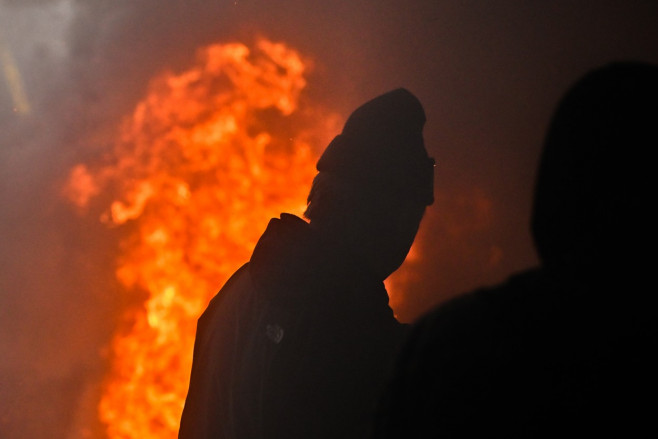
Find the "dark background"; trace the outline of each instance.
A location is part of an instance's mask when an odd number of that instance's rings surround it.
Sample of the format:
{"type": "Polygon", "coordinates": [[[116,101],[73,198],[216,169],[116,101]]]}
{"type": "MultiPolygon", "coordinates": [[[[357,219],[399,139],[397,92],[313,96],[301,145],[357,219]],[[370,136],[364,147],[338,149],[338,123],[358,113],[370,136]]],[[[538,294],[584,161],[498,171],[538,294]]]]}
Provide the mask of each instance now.
{"type": "Polygon", "coordinates": [[[103,142],[144,93],[148,80],[165,69],[180,70],[190,65],[196,47],[215,42],[242,41],[250,45],[258,35],[284,42],[314,61],[314,65],[306,95],[345,116],[361,102],[401,85],[415,93],[425,105],[428,121],[425,132],[427,147],[436,159],[436,203],[428,213],[419,236],[420,259],[405,269],[411,277],[396,313],[407,322],[447,298],[480,285],[502,281],[508,274],[537,264],[528,228],[535,169],[545,130],[555,104],[570,83],[590,69],[614,60],[634,58],[658,63],[658,2],[652,0],[602,1],[563,0],[553,1],[491,0],[473,1],[303,0],[0,0],[0,261],[0,438],[99,438],[99,427],[93,423],[98,384],[105,368],[104,351],[122,307],[113,275],[118,231],[76,214],[58,192],[72,165],[100,155],[110,146],[103,142]],[[28,107],[17,105],[7,68],[17,68],[28,107]]]}

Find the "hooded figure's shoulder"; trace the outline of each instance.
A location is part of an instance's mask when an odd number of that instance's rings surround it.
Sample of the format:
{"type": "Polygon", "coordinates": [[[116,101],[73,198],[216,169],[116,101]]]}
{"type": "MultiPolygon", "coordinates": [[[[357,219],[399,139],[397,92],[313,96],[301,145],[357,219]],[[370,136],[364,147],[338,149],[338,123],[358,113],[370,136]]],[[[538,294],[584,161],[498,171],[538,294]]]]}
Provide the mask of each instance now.
{"type": "Polygon", "coordinates": [[[545,275],[539,270],[532,270],[510,277],[506,282],[498,285],[480,288],[457,296],[438,306],[421,317],[414,326],[428,330],[432,328],[442,333],[442,328],[457,329],[461,326],[470,328],[484,325],[488,326],[491,322],[499,320],[500,314],[512,307],[528,306],[532,301],[530,296],[539,296],[538,290],[546,288],[543,282],[545,275]]]}
{"type": "Polygon", "coordinates": [[[416,321],[410,329],[405,355],[430,367],[453,368],[455,373],[464,373],[471,368],[477,369],[483,362],[490,362],[503,352],[514,352],[517,346],[529,344],[529,340],[549,339],[557,332],[566,331],[566,327],[561,327],[551,322],[564,320],[561,315],[568,306],[563,302],[571,300],[567,291],[573,287],[564,287],[540,269],[533,269],[513,276],[501,284],[472,291],[456,297],[435,308],[416,321]]]}

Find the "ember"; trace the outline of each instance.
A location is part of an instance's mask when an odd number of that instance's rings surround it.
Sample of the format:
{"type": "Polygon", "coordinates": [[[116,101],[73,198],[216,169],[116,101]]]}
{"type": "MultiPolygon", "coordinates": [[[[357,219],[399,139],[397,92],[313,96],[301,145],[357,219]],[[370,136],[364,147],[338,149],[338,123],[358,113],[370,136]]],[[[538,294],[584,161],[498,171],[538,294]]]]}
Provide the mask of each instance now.
{"type": "Polygon", "coordinates": [[[308,189],[315,172],[316,148],[325,146],[340,127],[339,117],[305,101],[302,92],[309,63],[287,45],[260,39],[252,49],[242,44],[214,44],[199,51],[196,64],[182,73],[164,73],[152,80],[147,93],[123,124],[108,160],[100,164],[81,164],[72,169],[66,192],[70,201],[84,210],[92,201],[112,197],[101,220],[125,232],[115,274],[129,296],[146,299],[124,313],[125,325],[112,340],[112,360],[98,412],[110,438],[175,438],[189,380],[196,321],[215,292],[239,266],[248,260],[256,241],[269,219],[283,212],[302,214],[308,189]]]}

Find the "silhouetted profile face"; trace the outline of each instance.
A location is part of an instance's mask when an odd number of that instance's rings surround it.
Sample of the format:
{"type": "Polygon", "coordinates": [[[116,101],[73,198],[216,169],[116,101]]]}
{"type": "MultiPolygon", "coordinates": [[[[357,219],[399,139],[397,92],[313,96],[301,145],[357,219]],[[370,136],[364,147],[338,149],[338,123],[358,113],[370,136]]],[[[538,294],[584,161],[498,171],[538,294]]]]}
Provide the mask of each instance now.
{"type": "Polygon", "coordinates": [[[418,99],[406,90],[398,89],[371,100],[354,111],[347,121],[341,134],[332,141],[318,161],[318,172],[309,196],[309,207],[305,215],[311,220],[311,226],[327,235],[359,257],[364,265],[381,279],[385,278],[402,264],[413,242],[426,206],[433,203],[433,183],[434,161],[427,155],[422,134],[425,118],[424,110],[418,99]]]}
{"type": "Polygon", "coordinates": [[[550,126],[538,173],[532,227],[538,252],[545,264],[578,268],[628,264],[645,257],[646,251],[655,251],[648,239],[654,228],[656,217],[653,211],[656,165],[652,155],[658,147],[658,67],[642,63],[625,62],[611,64],[591,72],[573,86],[560,103],[550,126]]]}

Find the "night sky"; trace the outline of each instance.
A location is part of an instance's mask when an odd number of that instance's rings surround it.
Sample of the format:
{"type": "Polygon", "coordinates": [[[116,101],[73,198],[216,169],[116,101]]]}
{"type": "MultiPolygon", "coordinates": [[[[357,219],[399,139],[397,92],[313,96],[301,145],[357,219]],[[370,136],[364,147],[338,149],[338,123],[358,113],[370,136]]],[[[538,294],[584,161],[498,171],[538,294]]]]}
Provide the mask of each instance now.
{"type": "Polygon", "coordinates": [[[428,211],[419,235],[420,261],[404,269],[412,275],[397,316],[408,322],[442,301],[473,288],[502,281],[510,274],[538,264],[528,227],[536,165],[549,118],[565,89],[588,70],[615,60],[632,59],[658,63],[658,2],[652,0],[602,1],[567,0],[549,1],[495,0],[469,1],[317,0],[0,0],[0,263],[0,437],[8,439],[43,437],[69,439],[97,436],[98,426],[89,425],[98,383],[105,367],[104,349],[116,325],[116,316],[125,304],[117,293],[113,270],[118,231],[77,215],[59,194],[72,165],[102,156],[110,146],[103,142],[144,93],[149,79],[163,70],[181,71],[191,63],[196,48],[215,42],[241,41],[250,44],[259,36],[285,43],[313,62],[305,96],[346,117],[359,104],[392,88],[405,87],[418,96],[426,110],[425,142],[436,163],[436,202],[428,211]]]}

